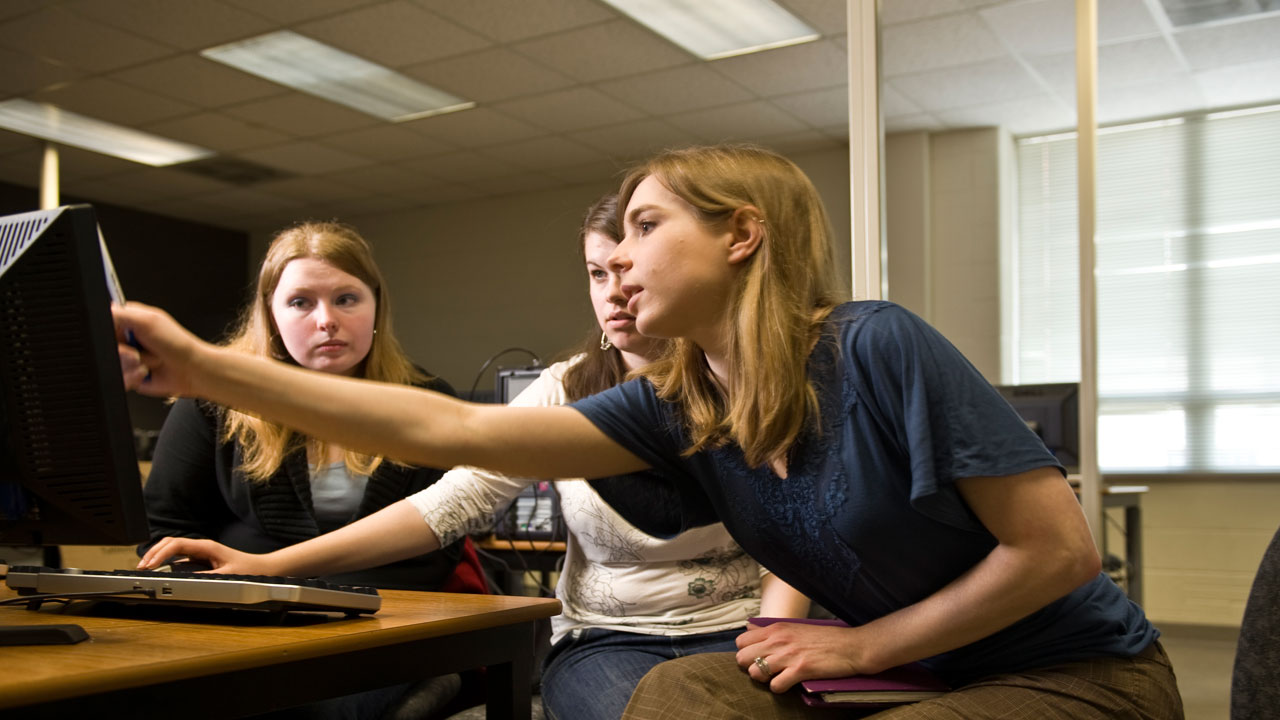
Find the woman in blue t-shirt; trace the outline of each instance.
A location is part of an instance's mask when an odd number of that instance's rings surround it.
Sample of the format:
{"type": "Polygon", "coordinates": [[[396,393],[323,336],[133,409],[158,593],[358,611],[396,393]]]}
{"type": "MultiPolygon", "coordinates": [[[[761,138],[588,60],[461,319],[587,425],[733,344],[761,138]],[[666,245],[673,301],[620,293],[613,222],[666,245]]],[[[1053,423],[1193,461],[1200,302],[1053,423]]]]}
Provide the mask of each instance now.
{"type": "MultiPolygon", "coordinates": [[[[634,380],[565,408],[498,408],[473,405],[421,391],[312,377],[261,361],[231,356],[197,340],[154,309],[132,305],[116,312],[119,331],[133,330],[145,351],[120,346],[127,384],[148,393],[195,395],[258,412],[306,432],[427,465],[472,464],[523,475],[601,477],[652,467],[669,480],[671,517],[654,523],[685,527],[720,518],[744,548],[784,580],[838,614],[851,628],[778,623],[739,636],[737,652],[671,660],[648,673],[627,709],[630,717],[806,717],[809,712],[789,689],[802,680],[864,674],[921,660],[956,688],[939,698],[887,711],[893,717],[1182,717],[1174,676],[1149,621],[1102,573],[1084,516],[1052,455],[954,348],[918,318],[890,303],[842,303],[828,221],[813,185],[792,162],[752,147],[711,147],[665,152],[628,175],[620,194],[626,236],[608,260],[642,334],[674,339],[669,352],[634,380]]],[[[598,483],[606,500],[613,484],[598,483]]]]}

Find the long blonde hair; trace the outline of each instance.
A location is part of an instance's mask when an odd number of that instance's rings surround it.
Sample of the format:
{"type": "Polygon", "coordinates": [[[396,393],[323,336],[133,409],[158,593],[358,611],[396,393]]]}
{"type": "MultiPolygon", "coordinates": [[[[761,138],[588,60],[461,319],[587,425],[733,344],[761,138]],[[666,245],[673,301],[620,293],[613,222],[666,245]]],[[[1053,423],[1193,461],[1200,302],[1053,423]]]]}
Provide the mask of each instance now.
{"type": "MultiPolygon", "coordinates": [[[[253,299],[243,312],[235,330],[225,344],[229,348],[245,353],[297,364],[289,354],[278,332],[272,313],[272,299],[285,267],[295,259],[308,258],[322,261],[361,280],[372,290],[376,304],[373,337],[370,350],[355,374],[366,379],[403,384],[426,381],[426,377],[410,360],[392,333],[390,300],[369,245],[354,228],[335,222],[306,222],[284,230],[273,239],[261,266],[253,299]]],[[[241,472],[251,481],[264,482],[278,470],[286,455],[305,446],[308,439],[283,426],[253,414],[226,408],[222,439],[240,443],[242,456],[241,472]]],[[[344,454],[344,462],[353,473],[370,474],[383,462],[382,456],[368,456],[348,450],[344,454]]],[[[317,443],[317,458],[327,457],[328,449],[324,443],[317,443]]]]}
{"type": "Polygon", "coordinates": [[[651,175],[691,206],[703,225],[722,231],[739,208],[750,205],[758,209],[764,219],[762,244],[746,263],[731,296],[727,383],[723,394],[709,370],[703,351],[688,339],[678,339],[671,353],[639,372],[651,379],[660,397],[678,403],[692,440],[689,453],[735,441],[752,467],[774,460],[784,460],[808,419],[818,420],[818,398],[806,375],[807,359],[822,319],[847,296],[838,278],[829,220],[815,187],[794,163],[770,151],[755,146],[735,145],[688,148],[664,152],[633,170],[623,182],[618,203],[624,212],[638,184],[651,175]]]}

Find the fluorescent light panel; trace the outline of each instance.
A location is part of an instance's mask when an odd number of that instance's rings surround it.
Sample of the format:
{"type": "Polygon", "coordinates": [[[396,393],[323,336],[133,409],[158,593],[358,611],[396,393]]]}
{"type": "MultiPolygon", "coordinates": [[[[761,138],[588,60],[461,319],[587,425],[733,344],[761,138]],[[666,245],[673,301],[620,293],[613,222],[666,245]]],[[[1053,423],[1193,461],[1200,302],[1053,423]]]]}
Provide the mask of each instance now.
{"type": "Polygon", "coordinates": [[[280,31],[203,50],[202,56],[272,81],[393,122],[399,122],[472,108],[474,103],[421,83],[384,67],[290,31],[280,31]]]}
{"type": "Polygon", "coordinates": [[[205,148],[152,135],[73,113],[49,104],[14,98],[0,102],[0,127],[5,129],[55,142],[157,167],[166,166],[212,156],[214,152],[205,148]]]}
{"type": "Polygon", "coordinates": [[[821,37],[817,31],[771,0],[603,0],[609,5],[705,60],[713,60],[812,41],[821,37]]]}

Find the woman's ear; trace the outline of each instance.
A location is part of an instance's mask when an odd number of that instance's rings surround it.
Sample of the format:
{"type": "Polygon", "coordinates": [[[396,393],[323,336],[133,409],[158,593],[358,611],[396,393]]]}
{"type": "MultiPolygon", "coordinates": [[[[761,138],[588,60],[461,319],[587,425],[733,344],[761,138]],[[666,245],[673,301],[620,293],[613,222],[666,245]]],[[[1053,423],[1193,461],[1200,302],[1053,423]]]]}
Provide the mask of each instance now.
{"type": "Polygon", "coordinates": [[[760,247],[764,240],[765,222],[762,212],[754,206],[747,205],[737,209],[731,219],[731,237],[728,249],[728,258],[731,264],[741,263],[749,260],[760,247]]]}

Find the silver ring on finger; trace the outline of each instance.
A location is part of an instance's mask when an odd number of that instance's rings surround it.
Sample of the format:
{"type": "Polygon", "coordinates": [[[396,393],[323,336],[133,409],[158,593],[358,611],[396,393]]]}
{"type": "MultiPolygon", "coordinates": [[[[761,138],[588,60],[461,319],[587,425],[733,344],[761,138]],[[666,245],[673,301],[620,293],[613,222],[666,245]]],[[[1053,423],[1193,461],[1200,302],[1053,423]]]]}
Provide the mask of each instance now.
{"type": "Polygon", "coordinates": [[[768,660],[761,656],[754,658],[754,662],[757,667],[766,677],[770,677],[773,675],[768,660]]]}

